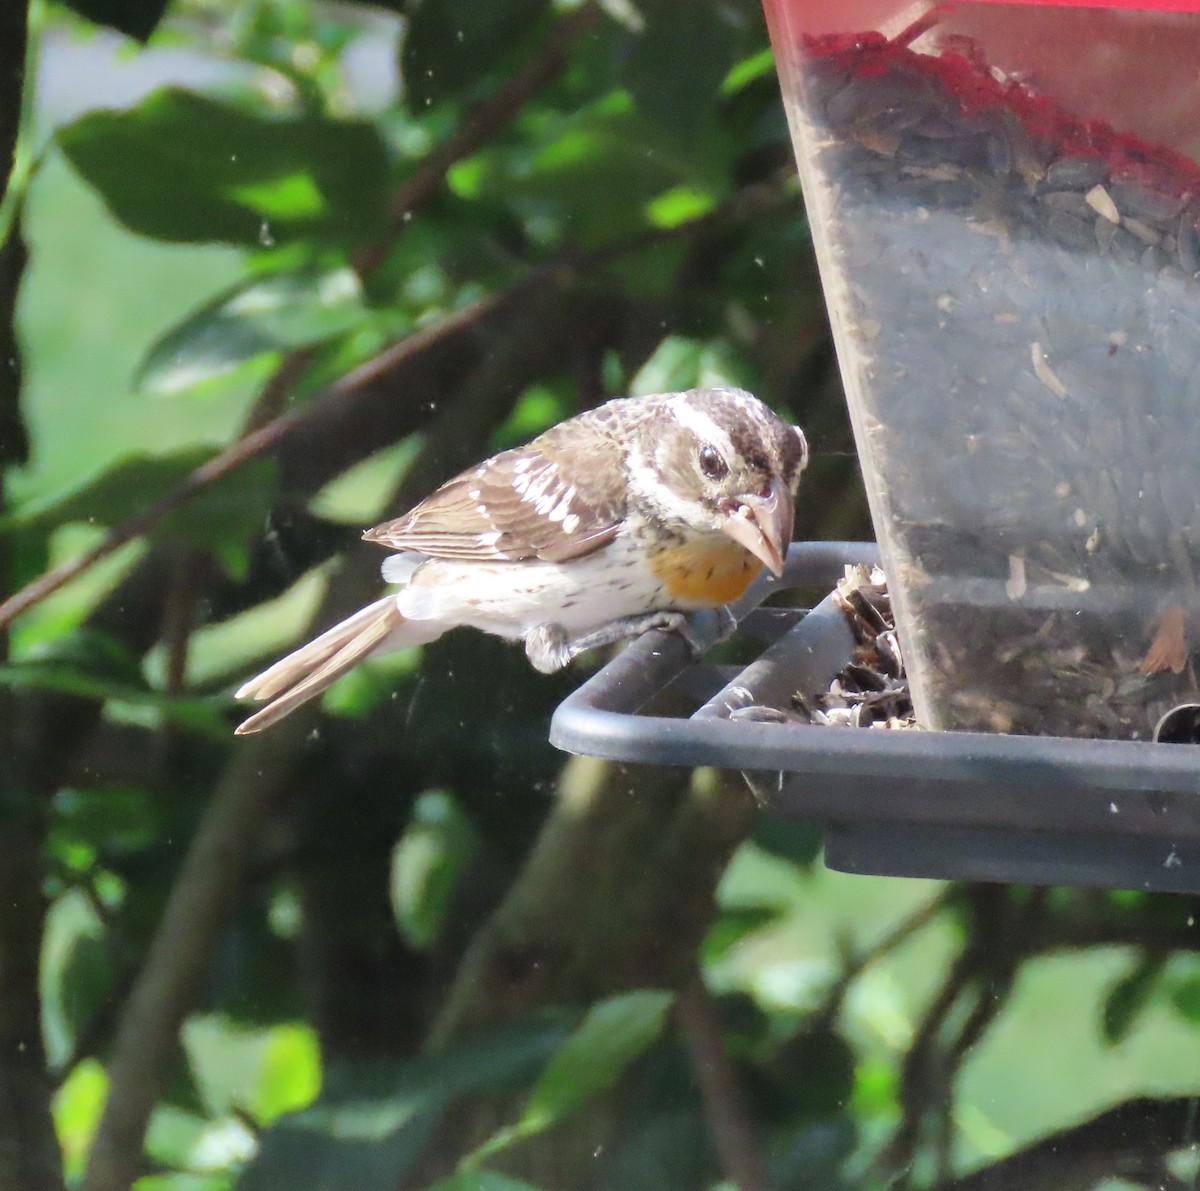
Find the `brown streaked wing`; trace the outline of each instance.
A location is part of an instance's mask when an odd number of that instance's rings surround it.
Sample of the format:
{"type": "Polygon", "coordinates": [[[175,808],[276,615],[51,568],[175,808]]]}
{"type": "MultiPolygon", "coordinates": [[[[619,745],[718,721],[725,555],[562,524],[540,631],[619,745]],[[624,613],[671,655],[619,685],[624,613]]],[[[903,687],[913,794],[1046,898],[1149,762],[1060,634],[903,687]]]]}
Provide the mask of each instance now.
{"type": "Polygon", "coordinates": [[[613,540],[625,511],[619,448],[609,439],[588,435],[577,441],[552,431],[527,447],[506,451],[447,482],[405,516],[373,529],[363,536],[393,549],[418,551],[436,557],[483,561],[540,559],[547,561],[565,561],[585,555],[613,540]]]}

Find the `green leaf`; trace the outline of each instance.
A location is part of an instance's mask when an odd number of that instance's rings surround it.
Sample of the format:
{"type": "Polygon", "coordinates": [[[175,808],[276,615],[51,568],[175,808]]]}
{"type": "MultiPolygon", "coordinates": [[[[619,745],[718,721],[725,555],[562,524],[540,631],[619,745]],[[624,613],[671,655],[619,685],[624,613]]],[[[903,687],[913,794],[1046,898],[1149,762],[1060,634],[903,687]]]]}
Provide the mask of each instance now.
{"type": "Polygon", "coordinates": [[[1141,1013],[1149,1003],[1158,988],[1167,957],[1158,953],[1142,955],[1129,970],[1113,986],[1106,999],[1103,1010],[1102,1032],[1105,1041],[1111,1045],[1118,1044],[1128,1036],[1141,1013]]]}
{"type": "Polygon", "coordinates": [[[519,1139],[542,1131],[582,1108],[592,1098],[616,1084],[628,1067],[652,1045],[661,1033],[675,996],[671,991],[635,990],[596,1003],[551,1059],[536,1082],[521,1117],[515,1125],[501,1129],[463,1160],[461,1170],[475,1170],[483,1160],[519,1139]]]}
{"type": "Polygon", "coordinates": [[[647,205],[646,211],[648,222],[653,226],[664,229],[675,228],[710,213],[717,205],[716,197],[709,192],[695,186],[681,185],[672,188],[655,197],[647,205]]]}
{"type": "Polygon", "coordinates": [[[121,705],[134,709],[143,708],[159,714],[171,722],[200,734],[224,741],[228,739],[229,729],[224,717],[225,700],[219,698],[168,696],[143,686],[137,687],[93,677],[69,667],[27,663],[0,666],[0,685],[18,689],[47,691],[121,705]]]}
{"type": "Polygon", "coordinates": [[[251,1106],[258,1120],[265,1123],[272,1121],[286,1113],[298,1111],[312,1103],[319,1094],[321,1083],[321,1060],[319,1042],[315,1033],[310,1027],[293,1024],[284,1024],[271,1028],[264,1052],[255,1101],[251,1106]]]}
{"type": "Polygon", "coordinates": [[[607,244],[648,226],[647,205],[675,188],[685,188],[716,203],[729,191],[732,145],[718,130],[689,151],[677,139],[642,116],[625,93],[618,92],[548,124],[532,151],[526,146],[508,153],[499,150],[487,156],[477,184],[484,193],[502,194],[513,211],[524,220],[534,238],[548,242],[561,234],[584,246],[607,244]]]}
{"type": "Polygon", "coordinates": [[[154,31],[166,10],[168,0],[66,0],[67,6],[79,15],[96,24],[106,25],[144,43],[154,31]]]}
{"type": "Polygon", "coordinates": [[[720,92],[724,95],[735,94],[751,83],[762,77],[774,74],[775,66],[773,51],[770,46],[765,46],[739,61],[732,67],[722,84],[720,92]]]}
{"type": "Polygon", "coordinates": [[[497,1172],[485,1170],[463,1171],[431,1186],[427,1191],[540,1191],[540,1189],[525,1181],[497,1172]]]}
{"type": "Polygon", "coordinates": [[[439,934],[460,876],[479,844],[474,827],[453,796],[448,791],[434,790],[419,795],[414,806],[412,818],[392,853],[390,889],[393,911],[402,934],[410,945],[419,949],[430,948],[439,934]]]}
{"type": "Polygon", "coordinates": [[[231,1191],[232,1187],[231,1176],[223,1173],[206,1174],[185,1172],[163,1175],[151,1175],[140,1178],[132,1185],[131,1191],[231,1191]]]}
{"type": "Polygon", "coordinates": [[[595,1095],[614,1085],[632,1062],[645,1052],[661,1033],[674,999],[673,992],[658,990],[637,990],[613,996],[594,1005],[581,1024],[564,1043],[541,1074],[531,1094],[519,1126],[524,1131],[540,1130],[576,1111],[595,1095]]]}
{"type": "Polygon", "coordinates": [[[102,939],[91,933],[79,933],[72,941],[63,964],[61,979],[61,1008],[64,1022],[72,1038],[79,1038],[111,993],[114,973],[108,950],[102,939]]]}
{"type": "Polygon", "coordinates": [[[765,906],[725,909],[711,924],[701,945],[701,955],[705,963],[715,962],[743,939],[780,919],[776,908],[765,906]]]}
{"type": "Polygon", "coordinates": [[[357,273],[347,267],[321,271],[310,269],[268,275],[241,282],[191,314],[152,344],[136,371],[133,383],[143,391],[163,395],[179,393],[228,374],[246,362],[268,353],[280,353],[323,341],[351,329],[367,317],[357,273]]]}
{"type": "Polygon", "coordinates": [[[720,341],[713,342],[676,336],[667,336],[630,382],[630,393],[637,395],[676,391],[697,387],[723,386],[752,387],[752,377],[744,361],[736,351],[720,341]]]}
{"type": "Polygon", "coordinates": [[[375,127],[365,121],[337,121],[310,114],[267,117],[181,89],[167,88],[154,93],[133,109],[91,111],[59,131],[60,145],[75,169],[102,197],[113,216],[134,232],[160,240],[183,242],[219,241],[250,246],[310,238],[347,245],[382,233],[386,225],[388,166],[384,145],[375,127]]]}
{"type": "Polygon", "coordinates": [[[86,627],[37,643],[28,650],[22,662],[44,667],[60,667],[73,670],[96,679],[144,689],[145,686],[139,658],[123,644],[102,631],[86,627]]]}
{"type": "Polygon", "coordinates": [[[749,28],[739,22],[735,6],[697,0],[639,0],[638,8],[644,20],[640,33],[631,36],[632,48],[621,75],[641,111],[673,137],[688,143],[711,131],[716,97],[723,81],[738,57],[749,28]]]}
{"type": "Polygon", "coordinates": [[[248,1028],[227,1018],[213,1015],[193,1017],[184,1028],[184,1041],[191,1073],[203,1110],[212,1116],[227,1113],[236,1107],[265,1125],[286,1113],[305,1109],[315,1101],[321,1089],[322,1071],[318,1039],[311,1028],[300,1024],[285,1023],[262,1028],[248,1028]]]}
{"type": "Polygon", "coordinates": [[[64,788],[58,791],[53,800],[53,811],[47,843],[50,853],[69,866],[73,855],[84,854],[127,855],[141,851],[154,843],[163,817],[160,801],[138,787],[103,786],[85,789],[64,788]]]}
{"type": "Polygon", "coordinates": [[[1171,991],[1171,1002],[1176,1011],[1186,1019],[1193,1022],[1200,1021],[1200,976],[1192,976],[1182,980],[1175,984],[1171,991]]]}
{"type": "Polygon", "coordinates": [[[406,85],[406,99],[411,109],[419,114],[436,104],[469,96],[487,74],[508,64],[530,45],[540,30],[541,18],[550,10],[549,0],[487,0],[422,0],[411,14],[402,48],[402,72],[406,85]]]}
{"type": "Polygon", "coordinates": [[[312,1107],[281,1119],[262,1133],[260,1150],[238,1184],[239,1191],[372,1191],[393,1191],[424,1147],[434,1125],[455,1097],[483,1090],[508,1090],[529,1080],[567,1036],[567,1028],[558,1016],[538,1015],[510,1023],[482,1035],[462,1040],[439,1052],[404,1061],[346,1062],[329,1070],[321,1098],[312,1107]]]}
{"type": "Polygon", "coordinates": [[[55,1095],[53,1103],[53,1115],[56,1132],[63,1152],[65,1172],[69,1178],[76,1179],[80,1175],[106,1100],[108,1091],[108,1079],[103,1067],[96,1059],[85,1059],[74,1067],[55,1095]]]}
{"type": "MultiPolygon", "coordinates": [[[[211,447],[190,447],[162,456],[135,455],[125,458],[71,492],[46,503],[25,505],[0,520],[0,534],[13,528],[46,532],[72,522],[108,527],[118,524],[168,493],[216,453],[211,447]]],[[[156,532],[162,538],[213,550],[225,560],[230,547],[242,543],[264,524],[276,492],[276,465],[269,459],[253,459],[222,478],[164,517],[156,532]]]]}

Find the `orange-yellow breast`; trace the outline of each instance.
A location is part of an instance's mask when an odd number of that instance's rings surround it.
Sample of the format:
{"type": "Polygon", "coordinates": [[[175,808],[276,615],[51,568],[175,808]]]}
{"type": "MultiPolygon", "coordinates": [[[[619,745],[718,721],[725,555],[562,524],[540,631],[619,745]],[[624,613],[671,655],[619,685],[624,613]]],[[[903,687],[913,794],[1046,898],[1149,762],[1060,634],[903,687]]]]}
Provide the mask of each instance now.
{"type": "Polygon", "coordinates": [[[663,581],[671,598],[684,606],[714,606],[728,603],[740,597],[762,568],[762,563],[738,544],[727,538],[673,546],[658,552],[649,561],[655,577],[663,581]]]}

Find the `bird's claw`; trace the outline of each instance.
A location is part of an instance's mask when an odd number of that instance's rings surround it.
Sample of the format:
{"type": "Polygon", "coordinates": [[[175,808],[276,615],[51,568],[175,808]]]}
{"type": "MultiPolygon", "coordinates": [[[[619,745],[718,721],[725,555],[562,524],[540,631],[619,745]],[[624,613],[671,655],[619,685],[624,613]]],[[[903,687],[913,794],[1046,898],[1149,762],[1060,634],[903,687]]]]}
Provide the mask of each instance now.
{"type": "Polygon", "coordinates": [[[700,659],[711,645],[726,640],[736,628],[737,620],[726,606],[689,613],[675,611],[663,611],[617,620],[594,631],[575,638],[569,638],[561,626],[551,623],[538,625],[525,636],[525,649],[531,664],[541,673],[552,673],[564,667],[581,654],[592,649],[636,638],[651,630],[673,631],[683,638],[694,658],[700,659]],[[706,626],[706,619],[716,617],[715,630],[706,626]]]}

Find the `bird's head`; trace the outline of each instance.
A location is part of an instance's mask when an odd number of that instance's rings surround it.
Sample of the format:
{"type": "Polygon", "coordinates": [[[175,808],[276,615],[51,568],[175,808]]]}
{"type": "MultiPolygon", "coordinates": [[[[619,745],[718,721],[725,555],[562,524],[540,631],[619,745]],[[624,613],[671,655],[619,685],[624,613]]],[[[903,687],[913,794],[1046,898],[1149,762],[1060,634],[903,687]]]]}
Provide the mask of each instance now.
{"type": "Polygon", "coordinates": [[[793,531],[794,499],[800,476],[808,460],[808,444],[799,428],[786,424],[752,394],[739,389],[711,388],[663,396],[659,415],[644,422],[630,454],[630,488],[636,499],[691,530],[726,534],[760,560],[779,576],[793,531]]]}

